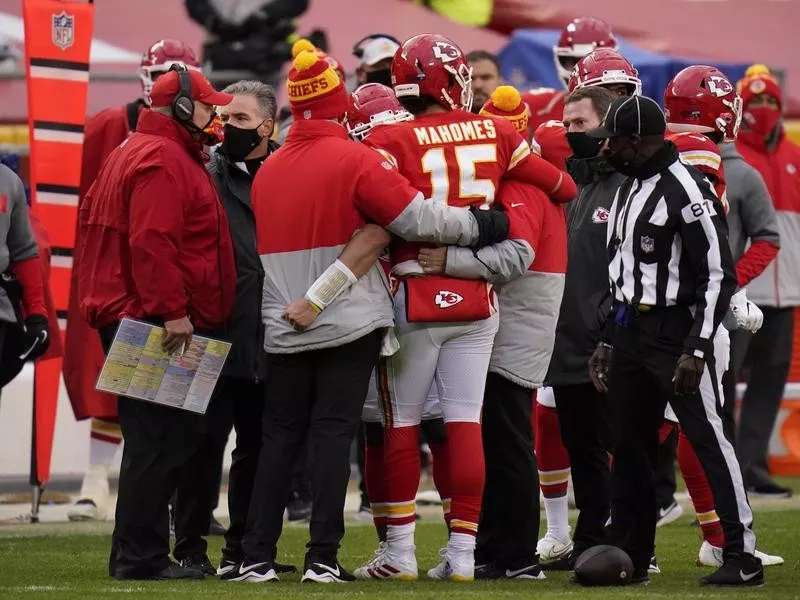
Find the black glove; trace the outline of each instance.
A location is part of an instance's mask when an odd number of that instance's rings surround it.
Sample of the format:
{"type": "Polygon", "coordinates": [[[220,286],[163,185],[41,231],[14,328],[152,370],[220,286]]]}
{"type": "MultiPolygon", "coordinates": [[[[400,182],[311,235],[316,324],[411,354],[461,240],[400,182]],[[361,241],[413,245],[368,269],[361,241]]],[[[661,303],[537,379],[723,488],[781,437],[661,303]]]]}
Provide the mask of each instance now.
{"type": "Polygon", "coordinates": [[[37,314],[32,314],[25,319],[25,342],[24,349],[19,358],[22,360],[34,360],[44,354],[48,349],[50,342],[50,336],[48,319],[45,316],[37,314]]]}
{"type": "Polygon", "coordinates": [[[608,386],[609,376],[613,359],[613,347],[605,342],[599,342],[589,361],[589,373],[593,384],[598,392],[605,393],[608,391],[608,386]]]}
{"type": "Polygon", "coordinates": [[[471,206],[470,211],[477,223],[479,234],[478,239],[469,247],[474,248],[480,248],[503,241],[507,238],[509,230],[509,219],[500,205],[495,204],[488,210],[483,210],[471,206]]]}
{"type": "Polygon", "coordinates": [[[688,354],[682,354],[678,360],[673,379],[675,393],[681,395],[689,395],[697,393],[705,367],[704,359],[688,354]]]}

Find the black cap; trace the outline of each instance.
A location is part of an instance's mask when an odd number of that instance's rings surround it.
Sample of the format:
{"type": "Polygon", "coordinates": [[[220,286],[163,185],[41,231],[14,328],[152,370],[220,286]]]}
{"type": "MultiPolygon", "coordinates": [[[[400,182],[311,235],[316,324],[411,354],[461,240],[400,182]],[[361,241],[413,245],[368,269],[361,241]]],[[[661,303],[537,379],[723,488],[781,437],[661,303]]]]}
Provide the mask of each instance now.
{"type": "Polygon", "coordinates": [[[656,102],[650,98],[643,96],[636,95],[614,99],[607,112],[602,126],[586,132],[588,136],[596,138],[606,138],[624,135],[636,135],[643,136],[664,134],[666,130],[666,122],[664,113],[656,102]]]}

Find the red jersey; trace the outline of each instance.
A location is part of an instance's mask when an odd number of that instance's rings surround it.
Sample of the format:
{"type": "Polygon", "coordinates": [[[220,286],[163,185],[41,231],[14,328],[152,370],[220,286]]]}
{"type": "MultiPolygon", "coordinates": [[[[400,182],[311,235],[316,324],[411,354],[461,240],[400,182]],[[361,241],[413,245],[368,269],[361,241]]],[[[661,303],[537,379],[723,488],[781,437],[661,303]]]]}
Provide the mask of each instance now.
{"type": "Polygon", "coordinates": [[[683,132],[679,133],[668,133],[666,139],[674,143],[683,162],[696,168],[709,177],[726,213],[728,209],[728,203],[726,197],[726,186],[723,166],[719,148],[711,139],[700,133],[683,132]]]}
{"type": "MultiPolygon", "coordinates": [[[[419,116],[414,120],[376,129],[364,142],[381,153],[428,199],[459,207],[476,206],[487,206],[493,203],[501,180],[507,178],[538,186],[559,201],[564,201],[559,195],[574,197],[575,187],[571,179],[530,153],[530,148],[507,120],[477,115],[461,110],[419,116]]],[[[398,274],[422,273],[416,260],[420,244],[397,241],[392,248],[392,262],[398,274]]]]}
{"type": "Polygon", "coordinates": [[[548,121],[555,120],[561,121],[563,117],[564,103],[566,95],[566,91],[547,87],[530,89],[522,95],[523,101],[527,103],[530,109],[529,126],[529,130],[531,137],[540,125],[548,121]]]}
{"type": "Polygon", "coordinates": [[[567,131],[561,120],[550,120],[540,125],[534,133],[531,143],[531,150],[561,170],[566,170],[565,160],[572,155],[572,151],[567,141],[566,135],[567,131]]]}

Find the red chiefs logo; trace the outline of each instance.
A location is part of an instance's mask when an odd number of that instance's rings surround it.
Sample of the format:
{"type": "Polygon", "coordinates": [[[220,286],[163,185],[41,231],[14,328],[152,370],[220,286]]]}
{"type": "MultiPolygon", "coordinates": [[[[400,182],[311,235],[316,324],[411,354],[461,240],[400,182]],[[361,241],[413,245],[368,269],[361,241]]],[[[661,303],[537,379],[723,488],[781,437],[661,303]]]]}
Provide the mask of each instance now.
{"type": "Polygon", "coordinates": [[[602,207],[597,207],[592,215],[592,222],[598,224],[607,223],[609,216],[609,211],[602,207]]]}
{"type": "Polygon", "coordinates": [[[0,195],[0,213],[6,213],[8,210],[8,200],[6,195],[0,195]]]}
{"type": "Polygon", "coordinates": [[[449,43],[442,41],[437,41],[432,49],[434,56],[439,59],[444,63],[451,62],[460,58],[462,55],[459,49],[449,43]]]}
{"type": "Polygon", "coordinates": [[[446,309],[456,305],[463,301],[463,297],[455,292],[442,290],[437,293],[434,301],[437,306],[442,309],[446,309]]]}

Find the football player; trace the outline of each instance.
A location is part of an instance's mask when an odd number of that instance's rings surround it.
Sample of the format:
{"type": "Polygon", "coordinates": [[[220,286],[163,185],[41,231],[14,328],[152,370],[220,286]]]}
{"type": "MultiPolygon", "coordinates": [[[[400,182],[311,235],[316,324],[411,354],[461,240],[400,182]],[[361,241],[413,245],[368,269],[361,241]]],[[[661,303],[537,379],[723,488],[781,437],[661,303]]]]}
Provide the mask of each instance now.
{"type": "MultiPolygon", "coordinates": [[[[63,370],[65,383],[76,419],[91,418],[89,464],[77,502],[68,512],[68,518],[73,521],[105,520],[109,495],[108,472],[122,438],[117,421],[116,398],[95,390],[95,384],[105,359],[97,332],[89,327],[79,310],[77,292],[70,295],[63,370]]],[[[126,139],[135,129],[140,111],[150,104],[150,93],[156,79],[175,63],[184,63],[189,69],[200,70],[200,65],[193,50],[179,40],[164,39],[155,43],[143,54],[138,72],[142,88],[141,97],[126,105],[105,109],[86,122],[79,198],[82,199],[94,181],[109,153],[126,139]]],[[[81,265],[73,261],[72,278],[72,289],[76,291],[81,265]]],[[[76,240],[77,248],[84,233],[78,228],[76,240]]]]}
{"type": "MultiPolygon", "coordinates": [[[[484,480],[480,416],[486,375],[498,322],[493,286],[484,281],[424,275],[423,266],[418,260],[419,244],[393,243],[390,251],[393,273],[400,280],[395,299],[396,328],[401,350],[383,362],[379,376],[384,401],[386,488],[389,516],[386,553],[367,571],[371,578],[416,579],[417,569],[414,541],[415,497],[419,479],[418,431],[424,405],[432,383],[436,383],[450,447],[448,468],[451,502],[449,515],[450,537],[442,562],[427,573],[431,578],[470,581],[474,578],[474,548],[484,480]]],[[[511,123],[469,113],[472,104],[471,75],[463,52],[452,40],[438,34],[422,34],[407,40],[396,53],[392,65],[393,90],[405,108],[415,116],[415,120],[374,131],[365,142],[377,150],[432,201],[458,206],[491,207],[501,178],[520,180],[541,188],[556,200],[574,198],[575,186],[569,177],[534,155],[511,123]]]]}
{"type": "MultiPolygon", "coordinates": [[[[373,373],[362,415],[365,438],[365,457],[364,476],[373,520],[379,540],[379,545],[372,558],[354,572],[355,577],[369,578],[366,570],[382,557],[386,547],[388,512],[384,480],[385,463],[384,458],[383,412],[375,372],[373,373]]],[[[357,141],[363,141],[378,127],[411,120],[413,116],[401,104],[391,89],[379,83],[368,83],[356,89],[351,95],[351,105],[347,112],[347,125],[350,136],[357,141]]],[[[437,388],[434,383],[431,387],[423,410],[421,428],[433,455],[433,479],[441,498],[446,519],[450,504],[446,473],[448,464],[446,432],[439,405],[437,388]]],[[[391,266],[387,253],[379,261],[392,287],[391,266]]]]}
{"type": "MultiPolygon", "coordinates": [[[[734,143],[741,119],[741,100],[727,77],[715,67],[697,65],[681,70],[666,87],[664,97],[670,140],[676,145],[683,161],[694,166],[703,173],[713,186],[727,215],[732,247],[737,259],[736,266],[740,289],[731,301],[731,313],[725,324],[728,329],[740,328],[754,333],[760,327],[763,317],[760,310],[746,298],[743,286],[762,271],[777,252],[774,213],[766,195],[766,202],[757,202],[759,196],[747,193],[759,179],[753,168],[746,164],[736,151],[734,143]],[[728,200],[725,167],[726,162],[729,170],[731,196],[728,200]],[[744,250],[747,240],[751,245],[744,250]]],[[[691,445],[679,429],[678,462],[702,529],[704,539],[697,557],[697,565],[721,567],[723,563],[724,534],[706,475],[691,445]]],[[[722,375],[727,371],[730,353],[730,342],[727,328],[720,327],[715,338],[715,357],[720,399],[724,397],[721,388],[722,375]]],[[[678,423],[675,414],[668,405],[661,434],[664,439],[678,423]]],[[[764,566],[784,563],[783,558],[756,551],[764,566]]],[[[741,511],[747,512],[745,490],[740,479],[735,492],[742,500],[741,511]]],[[[737,514],[728,518],[738,519],[737,514]]]]}
{"type": "MultiPolygon", "coordinates": [[[[547,532],[536,547],[545,568],[558,568],[573,550],[568,521],[568,483],[570,475],[570,466],[568,453],[561,439],[560,428],[554,393],[546,387],[537,395],[534,417],[536,452],[540,483],[547,519],[547,532]]],[[[590,52],[574,65],[567,84],[569,92],[588,87],[602,87],[617,95],[641,94],[641,83],[636,68],[615,50],[603,47],[590,52]]],[[[586,160],[598,154],[596,144],[585,154],[578,144],[586,138],[579,135],[584,130],[585,108],[591,105],[586,100],[572,104],[562,110],[562,119],[549,121],[537,127],[531,144],[533,151],[560,168],[566,170],[566,159],[571,156],[586,160]],[[567,128],[574,133],[570,139],[575,148],[568,143],[567,128]]]]}
{"type": "MultiPolygon", "coordinates": [[[[618,49],[619,45],[609,25],[602,20],[591,17],[583,17],[575,19],[564,28],[553,51],[555,68],[566,89],[572,70],[579,60],[591,52],[599,48],[618,49]]],[[[566,92],[562,89],[543,87],[531,89],[523,95],[523,99],[531,109],[530,130],[532,136],[539,125],[549,120],[561,120],[566,92]]]]}

